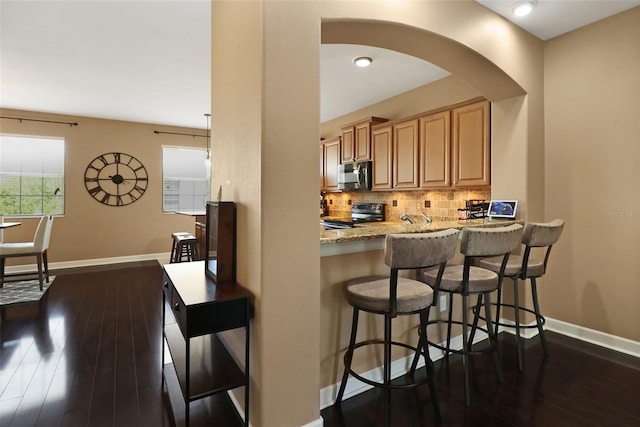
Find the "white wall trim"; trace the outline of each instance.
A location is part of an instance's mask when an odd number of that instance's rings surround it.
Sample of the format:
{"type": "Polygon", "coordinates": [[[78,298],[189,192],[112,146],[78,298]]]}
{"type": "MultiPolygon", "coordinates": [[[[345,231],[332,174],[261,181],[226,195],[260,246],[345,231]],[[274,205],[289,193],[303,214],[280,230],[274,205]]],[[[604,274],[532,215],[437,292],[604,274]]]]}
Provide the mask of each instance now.
{"type": "MultiPolygon", "coordinates": [[[[101,265],[106,265],[133,262],[156,260],[161,264],[169,263],[170,253],[157,253],[153,254],[148,254],[129,256],[81,260],[75,261],[68,261],[52,263],[49,263],[49,270],[72,268],[87,267],[101,265]]],[[[37,265],[35,264],[29,264],[13,266],[8,266],[6,269],[6,274],[25,273],[37,271],[37,265]]]]}
{"type": "Polygon", "coordinates": [[[324,421],[322,417],[319,418],[309,423],[302,426],[300,427],[320,427],[324,426],[324,421]]]}
{"type": "Polygon", "coordinates": [[[640,358],[640,342],[635,341],[606,333],[581,326],[572,324],[551,318],[546,318],[545,330],[549,330],[587,342],[616,351],[640,358]]]}

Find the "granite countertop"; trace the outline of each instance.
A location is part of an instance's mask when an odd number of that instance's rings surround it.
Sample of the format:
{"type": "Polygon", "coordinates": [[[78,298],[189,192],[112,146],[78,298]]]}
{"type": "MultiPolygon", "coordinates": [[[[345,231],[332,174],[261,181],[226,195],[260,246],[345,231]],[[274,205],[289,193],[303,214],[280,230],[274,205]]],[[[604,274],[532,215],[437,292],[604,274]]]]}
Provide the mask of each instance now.
{"type": "Polygon", "coordinates": [[[430,224],[422,223],[411,224],[404,222],[383,222],[358,224],[354,228],[325,230],[320,225],[320,244],[328,244],[359,241],[382,238],[388,234],[434,232],[452,228],[461,229],[467,227],[495,227],[506,226],[517,223],[523,223],[523,221],[517,220],[502,220],[478,219],[476,220],[434,222],[430,224]]]}

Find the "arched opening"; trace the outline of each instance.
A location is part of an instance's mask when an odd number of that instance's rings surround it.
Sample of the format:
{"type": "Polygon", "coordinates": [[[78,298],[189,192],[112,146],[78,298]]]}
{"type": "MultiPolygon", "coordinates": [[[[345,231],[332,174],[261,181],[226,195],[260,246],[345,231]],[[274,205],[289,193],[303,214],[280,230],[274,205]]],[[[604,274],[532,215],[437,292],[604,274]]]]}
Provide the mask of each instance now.
{"type": "Polygon", "coordinates": [[[389,22],[365,20],[324,20],[321,26],[321,43],[326,44],[355,44],[370,45],[397,51],[423,59],[445,69],[468,83],[475,88],[491,101],[495,101],[526,94],[525,90],[501,69],[485,57],[458,42],[431,32],[410,26],[389,22]]]}

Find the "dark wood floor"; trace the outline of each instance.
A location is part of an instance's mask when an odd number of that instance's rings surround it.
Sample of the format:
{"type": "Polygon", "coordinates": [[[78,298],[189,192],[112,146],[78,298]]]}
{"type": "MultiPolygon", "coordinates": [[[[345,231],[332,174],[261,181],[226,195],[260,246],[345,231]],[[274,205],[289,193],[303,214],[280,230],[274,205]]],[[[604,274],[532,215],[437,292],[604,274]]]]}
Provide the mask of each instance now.
{"type": "MultiPolygon", "coordinates": [[[[161,394],[161,269],[155,264],[125,268],[56,272],[58,277],[40,304],[36,303],[0,307],[0,426],[171,426],[161,394]]],[[[444,426],[640,426],[640,367],[637,359],[551,333],[549,338],[552,357],[544,361],[538,344],[532,339],[525,353],[525,371],[517,373],[512,337],[501,336],[505,382],[497,386],[491,362],[480,357],[473,361],[472,406],[465,410],[460,360],[452,359],[448,368],[441,362],[437,363],[436,385],[444,426]]],[[[332,407],[321,411],[326,426],[418,426],[435,424],[433,408],[427,389],[423,387],[414,392],[392,392],[390,409],[385,407],[386,398],[376,391],[367,392],[343,402],[341,412],[332,407]]],[[[215,425],[227,426],[227,413],[215,425]]],[[[176,416],[180,424],[180,410],[176,416]]]]}
{"type": "Polygon", "coordinates": [[[392,391],[389,395],[374,389],[344,401],[340,407],[333,406],[322,410],[325,427],[424,426],[436,425],[449,426],[577,426],[640,426],[640,359],[554,333],[546,332],[551,356],[545,360],[538,338],[528,340],[524,354],[524,372],[518,372],[514,336],[504,333],[499,334],[504,383],[497,384],[492,359],[483,355],[473,356],[471,365],[472,379],[471,406],[465,409],[462,362],[459,356],[451,356],[448,365],[443,359],[436,362],[435,384],[441,415],[441,422],[437,424],[433,404],[426,385],[414,391],[392,391]]]}

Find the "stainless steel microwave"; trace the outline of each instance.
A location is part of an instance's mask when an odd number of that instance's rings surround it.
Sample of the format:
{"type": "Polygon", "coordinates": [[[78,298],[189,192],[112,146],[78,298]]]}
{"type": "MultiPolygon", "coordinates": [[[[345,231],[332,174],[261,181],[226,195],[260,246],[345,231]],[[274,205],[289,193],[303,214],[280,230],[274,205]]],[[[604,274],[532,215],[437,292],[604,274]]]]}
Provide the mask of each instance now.
{"type": "Polygon", "coordinates": [[[371,190],[372,174],[372,161],[364,161],[355,163],[341,164],[338,167],[338,189],[348,191],[371,190]]]}

